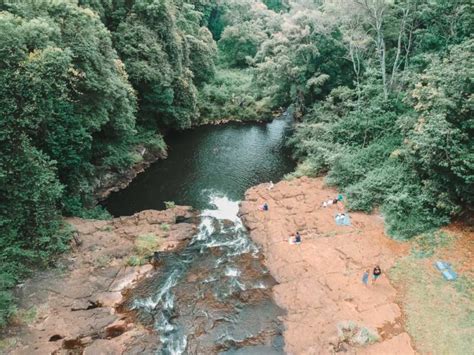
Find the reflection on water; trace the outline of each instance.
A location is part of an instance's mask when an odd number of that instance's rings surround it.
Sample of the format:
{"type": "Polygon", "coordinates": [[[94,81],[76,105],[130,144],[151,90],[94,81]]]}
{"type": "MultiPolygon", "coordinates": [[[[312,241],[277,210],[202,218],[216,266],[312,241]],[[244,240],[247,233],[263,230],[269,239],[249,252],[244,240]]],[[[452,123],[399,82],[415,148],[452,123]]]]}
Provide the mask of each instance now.
{"type": "Polygon", "coordinates": [[[271,287],[276,283],[263,266],[258,248],[251,242],[237,214],[238,210],[238,202],[233,202],[224,197],[212,196],[211,203],[216,209],[203,210],[198,232],[187,247],[178,253],[169,253],[164,255],[164,266],[155,277],[147,280],[135,290],[128,302],[128,308],[136,310],[142,322],[153,326],[158,332],[161,343],[157,350],[158,354],[181,354],[185,353],[202,354],[224,353],[229,354],[282,354],[283,343],[281,333],[282,329],[277,317],[283,314],[271,299],[271,287]]]}
{"type": "Polygon", "coordinates": [[[114,216],[127,215],[146,209],[164,209],[163,201],[173,201],[181,205],[189,205],[201,210],[209,207],[209,195],[213,193],[222,193],[235,201],[241,199],[246,189],[262,182],[280,180],[283,175],[293,170],[294,165],[284,144],[291,125],[288,119],[276,119],[270,123],[254,124],[243,124],[233,123],[220,126],[206,126],[187,131],[176,133],[166,139],[169,147],[168,158],[157,162],[134,180],[126,189],[113,194],[103,203],[114,216]]]}

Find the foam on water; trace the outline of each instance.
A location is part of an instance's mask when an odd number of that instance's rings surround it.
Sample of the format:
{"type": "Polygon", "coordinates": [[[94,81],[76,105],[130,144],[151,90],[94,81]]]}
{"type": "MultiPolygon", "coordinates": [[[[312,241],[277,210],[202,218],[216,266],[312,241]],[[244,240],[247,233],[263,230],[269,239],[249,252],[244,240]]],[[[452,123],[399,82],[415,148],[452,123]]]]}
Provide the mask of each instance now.
{"type": "MultiPolygon", "coordinates": [[[[264,283],[250,284],[246,285],[242,280],[244,269],[238,268],[240,255],[247,254],[258,255],[258,248],[250,240],[238,215],[239,207],[239,201],[232,201],[227,197],[213,192],[209,198],[210,204],[216,209],[207,209],[201,212],[201,220],[197,232],[184,250],[174,254],[169,254],[155,291],[152,296],[133,300],[131,308],[141,310],[153,316],[155,327],[158,331],[162,346],[160,353],[178,355],[185,353],[188,345],[187,328],[180,323],[179,312],[180,306],[178,297],[180,284],[185,282],[185,275],[189,272],[193,272],[194,265],[205,265],[205,272],[210,273],[201,282],[210,286],[216,299],[223,303],[228,302],[227,298],[247,289],[265,288],[264,283]],[[215,248],[219,251],[210,251],[215,248]]],[[[231,324],[238,320],[232,315],[224,319],[231,324]]],[[[235,327],[230,324],[231,330],[235,327]]]]}
{"type": "Polygon", "coordinates": [[[166,280],[163,285],[156,294],[150,297],[143,299],[134,300],[131,309],[144,309],[150,311],[154,309],[162,302],[164,309],[171,309],[173,305],[173,297],[170,291],[177,283],[179,279],[179,271],[175,270],[170,274],[166,280]]]}
{"type": "Polygon", "coordinates": [[[240,222],[238,215],[239,207],[239,201],[231,201],[225,196],[215,193],[210,196],[210,204],[216,207],[216,209],[207,209],[201,212],[201,216],[207,216],[212,217],[218,220],[227,220],[231,221],[235,223],[240,222]]]}
{"type": "Polygon", "coordinates": [[[227,267],[225,273],[226,276],[231,277],[236,277],[240,276],[241,272],[241,271],[235,268],[229,267],[227,267]]]}

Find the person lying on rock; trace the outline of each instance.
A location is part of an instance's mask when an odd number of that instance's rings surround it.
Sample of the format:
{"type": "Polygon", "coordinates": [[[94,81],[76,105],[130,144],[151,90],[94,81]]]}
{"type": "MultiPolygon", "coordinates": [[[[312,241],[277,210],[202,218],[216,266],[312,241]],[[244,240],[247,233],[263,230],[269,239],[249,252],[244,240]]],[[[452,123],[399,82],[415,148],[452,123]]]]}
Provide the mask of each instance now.
{"type": "Polygon", "coordinates": [[[333,205],[337,205],[338,201],[338,200],[336,197],[335,199],[331,199],[323,202],[322,205],[323,207],[327,207],[333,205]]]}
{"type": "Polygon", "coordinates": [[[342,204],[343,196],[340,194],[338,194],[335,198],[331,199],[328,200],[323,202],[322,205],[323,207],[327,207],[331,205],[334,205],[339,206],[338,203],[340,202],[341,206],[342,204]]]}

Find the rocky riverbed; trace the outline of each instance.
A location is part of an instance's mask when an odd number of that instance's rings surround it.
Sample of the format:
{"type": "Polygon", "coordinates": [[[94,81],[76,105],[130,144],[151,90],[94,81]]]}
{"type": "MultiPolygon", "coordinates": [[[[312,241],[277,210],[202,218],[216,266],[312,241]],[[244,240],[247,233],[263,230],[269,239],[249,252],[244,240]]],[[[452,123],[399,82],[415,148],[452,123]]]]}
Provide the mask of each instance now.
{"type": "Polygon", "coordinates": [[[120,312],[120,307],[129,289],[155,272],[150,262],[140,266],[130,266],[130,257],[137,253],[137,237],[146,236],[156,239],[159,251],[175,250],[186,243],[196,232],[195,215],[190,207],[177,207],[163,211],[146,210],[129,217],[116,218],[109,221],[99,221],[74,218],[66,220],[77,230],[71,251],[58,263],[62,267],[37,274],[18,288],[21,309],[31,311],[34,315],[27,321],[19,320],[20,324],[11,326],[9,331],[13,346],[8,352],[14,354],[104,354],[137,353],[149,350],[155,347],[158,340],[153,331],[135,323],[131,314],[120,312]]]}
{"type": "Polygon", "coordinates": [[[414,354],[411,340],[405,329],[404,316],[397,302],[397,291],[391,284],[385,272],[376,284],[364,285],[361,281],[364,270],[373,268],[377,264],[385,271],[392,267],[397,259],[408,252],[406,246],[387,237],[384,233],[384,224],[381,216],[350,212],[351,226],[337,226],[334,217],[345,208],[341,205],[324,208],[321,203],[338,195],[335,190],[325,187],[322,179],[313,179],[304,177],[290,181],[282,181],[269,190],[267,183],[248,189],[240,208],[240,215],[253,240],[263,248],[267,267],[278,283],[273,289],[277,304],[286,310],[284,335],[285,351],[289,354],[328,354],[341,351],[360,354],[414,354]],[[297,231],[302,235],[302,243],[298,245],[289,245],[288,238],[297,231]],[[265,201],[269,204],[269,211],[258,210],[265,201]]]}

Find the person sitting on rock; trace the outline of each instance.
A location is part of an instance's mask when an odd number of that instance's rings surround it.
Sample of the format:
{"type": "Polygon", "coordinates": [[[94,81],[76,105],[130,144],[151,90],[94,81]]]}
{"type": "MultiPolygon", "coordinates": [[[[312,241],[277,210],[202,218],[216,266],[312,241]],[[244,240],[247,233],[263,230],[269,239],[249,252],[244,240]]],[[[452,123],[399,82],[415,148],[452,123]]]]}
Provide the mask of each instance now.
{"type": "Polygon", "coordinates": [[[296,232],[295,238],[294,240],[295,244],[300,244],[302,240],[301,241],[301,236],[299,232],[296,232]]]}
{"type": "Polygon", "coordinates": [[[267,203],[266,202],[261,206],[258,208],[263,211],[268,211],[269,209],[269,207],[267,203]]]}
{"type": "Polygon", "coordinates": [[[270,181],[268,187],[267,188],[268,190],[272,190],[274,187],[274,185],[272,181],[270,181]]]}
{"type": "Polygon", "coordinates": [[[302,242],[301,235],[300,236],[299,232],[296,232],[295,236],[290,236],[288,239],[289,244],[300,244],[302,242]]]}
{"type": "Polygon", "coordinates": [[[338,213],[335,218],[336,220],[337,221],[344,220],[345,216],[345,214],[343,213],[338,213]]]}
{"type": "Polygon", "coordinates": [[[373,270],[373,283],[377,282],[376,281],[380,276],[382,272],[381,273],[381,269],[377,264],[373,270]]]}

